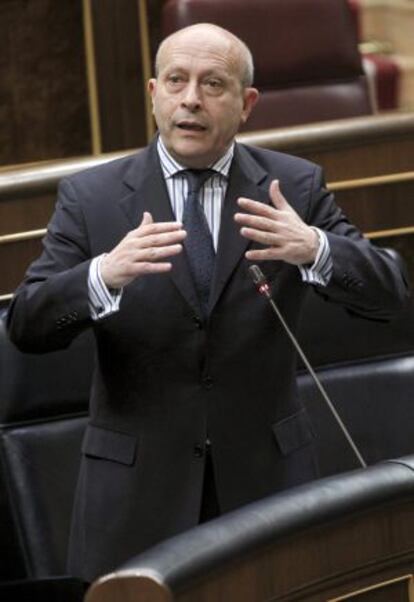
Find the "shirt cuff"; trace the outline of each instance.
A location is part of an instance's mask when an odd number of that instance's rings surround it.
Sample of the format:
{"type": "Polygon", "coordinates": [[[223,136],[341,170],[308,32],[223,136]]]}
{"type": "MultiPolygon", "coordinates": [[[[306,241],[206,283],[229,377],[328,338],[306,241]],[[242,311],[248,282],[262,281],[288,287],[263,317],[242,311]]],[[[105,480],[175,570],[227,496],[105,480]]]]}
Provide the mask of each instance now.
{"type": "Polygon", "coordinates": [[[123,289],[109,290],[101,277],[100,265],[105,253],[91,260],[88,276],[88,292],[89,306],[91,317],[95,321],[111,315],[119,310],[120,302],[122,295],[123,289]]]}
{"type": "Polygon", "coordinates": [[[314,262],[312,266],[308,267],[301,265],[298,266],[303,282],[316,285],[327,286],[331,277],[333,269],[333,265],[328,238],[324,232],[318,228],[313,227],[319,238],[319,248],[314,262]]]}

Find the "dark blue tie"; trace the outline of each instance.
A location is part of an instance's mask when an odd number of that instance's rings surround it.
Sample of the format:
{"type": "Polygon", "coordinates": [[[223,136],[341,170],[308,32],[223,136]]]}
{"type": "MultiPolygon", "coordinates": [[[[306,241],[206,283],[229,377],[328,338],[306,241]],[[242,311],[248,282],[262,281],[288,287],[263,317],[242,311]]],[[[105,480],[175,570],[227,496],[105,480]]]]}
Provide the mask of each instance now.
{"type": "Polygon", "coordinates": [[[184,244],[189,261],[194,282],[204,316],[207,315],[210,288],[214,267],[215,253],[211,233],[203,209],[199,200],[199,196],[200,190],[206,180],[210,178],[215,172],[207,169],[203,170],[188,169],[181,172],[186,178],[188,183],[188,194],[185,203],[183,215],[183,226],[187,233],[184,244]]]}

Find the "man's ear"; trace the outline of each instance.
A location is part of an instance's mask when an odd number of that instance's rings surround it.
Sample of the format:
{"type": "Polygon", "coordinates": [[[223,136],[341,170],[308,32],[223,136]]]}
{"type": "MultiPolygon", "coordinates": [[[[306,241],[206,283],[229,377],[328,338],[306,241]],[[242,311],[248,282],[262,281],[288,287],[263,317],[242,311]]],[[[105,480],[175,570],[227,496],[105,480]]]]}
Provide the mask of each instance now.
{"type": "Polygon", "coordinates": [[[244,123],[246,122],[249,116],[251,111],[258,100],[260,94],[258,90],[252,87],[244,88],[243,97],[244,95],[244,103],[241,118],[241,122],[244,123]]]}
{"type": "Polygon", "coordinates": [[[152,98],[153,98],[154,95],[156,91],[157,81],[155,78],[152,78],[148,80],[147,89],[152,98]]]}

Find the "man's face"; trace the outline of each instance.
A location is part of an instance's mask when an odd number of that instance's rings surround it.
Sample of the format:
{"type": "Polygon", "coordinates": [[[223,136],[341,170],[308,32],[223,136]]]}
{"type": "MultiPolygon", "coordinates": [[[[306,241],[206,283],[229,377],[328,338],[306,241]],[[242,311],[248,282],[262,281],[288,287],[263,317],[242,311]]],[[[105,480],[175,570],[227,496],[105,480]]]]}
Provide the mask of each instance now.
{"type": "Polygon", "coordinates": [[[241,123],[245,122],[257,97],[257,91],[251,87],[243,89],[240,80],[240,60],[232,42],[220,35],[198,31],[179,35],[167,43],[160,56],[158,77],[149,81],[149,89],[152,98],[154,114],[161,137],[168,150],[175,159],[186,166],[198,168],[207,167],[223,154],[231,143],[241,123]]]}

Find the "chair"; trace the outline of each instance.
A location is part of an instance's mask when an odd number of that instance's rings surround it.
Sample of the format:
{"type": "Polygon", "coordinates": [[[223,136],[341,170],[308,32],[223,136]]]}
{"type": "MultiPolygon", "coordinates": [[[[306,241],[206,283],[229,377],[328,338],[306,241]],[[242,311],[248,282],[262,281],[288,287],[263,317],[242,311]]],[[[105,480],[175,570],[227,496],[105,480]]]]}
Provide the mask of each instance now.
{"type": "Polygon", "coordinates": [[[0,523],[2,554],[0,565],[0,597],[5,600],[40,599],[44,602],[76,602],[83,597],[83,585],[65,575],[65,567],[72,506],[80,458],[80,445],[86,423],[90,380],[93,363],[93,347],[90,334],[81,337],[67,350],[39,356],[22,354],[9,342],[4,328],[4,312],[0,317],[0,523]]]}
{"type": "MultiPolygon", "coordinates": [[[[341,307],[326,301],[310,289],[301,318],[298,338],[337,410],[350,432],[367,464],[374,464],[383,460],[414,453],[413,427],[414,421],[414,405],[411,400],[414,387],[414,300],[410,301],[396,319],[389,323],[374,322],[349,314],[341,307]]],[[[306,406],[316,430],[318,457],[322,476],[332,475],[358,467],[358,463],[343,435],[310,377],[300,365],[298,379],[299,395],[306,406]]]]}
{"type": "Polygon", "coordinates": [[[162,10],[161,23],[164,36],[185,26],[200,22],[211,22],[230,30],[247,43],[253,53],[256,67],[255,84],[261,92],[261,97],[250,117],[245,129],[252,130],[289,126],[312,122],[352,117],[373,113],[373,107],[368,84],[361,64],[354,16],[347,0],[227,0],[168,0],[162,10]]]}

